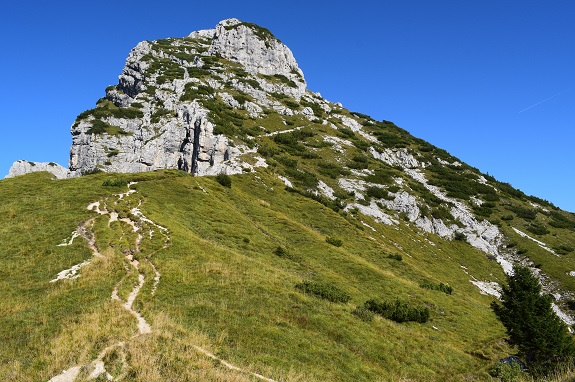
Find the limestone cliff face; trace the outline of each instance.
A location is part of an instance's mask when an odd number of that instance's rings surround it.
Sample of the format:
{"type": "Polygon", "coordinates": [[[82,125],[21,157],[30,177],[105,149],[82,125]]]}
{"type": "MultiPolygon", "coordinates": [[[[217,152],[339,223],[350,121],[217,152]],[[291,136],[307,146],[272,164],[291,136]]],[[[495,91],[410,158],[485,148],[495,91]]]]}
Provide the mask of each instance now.
{"type": "Polygon", "coordinates": [[[257,116],[267,107],[286,113],[291,113],[269,94],[279,94],[299,100],[306,90],[305,80],[290,50],[265,29],[236,19],[221,21],[214,29],[195,32],[183,39],[171,39],[140,43],[131,51],[117,85],[109,87],[104,98],[99,100],[96,108],[80,114],[71,130],[73,138],[69,163],[70,175],[75,176],[94,171],[137,172],[166,168],[178,169],[198,175],[212,175],[222,172],[230,174],[237,173],[250,166],[241,156],[255,152],[246,139],[232,139],[229,124],[242,116],[232,109],[243,109],[251,116],[257,116]]]}

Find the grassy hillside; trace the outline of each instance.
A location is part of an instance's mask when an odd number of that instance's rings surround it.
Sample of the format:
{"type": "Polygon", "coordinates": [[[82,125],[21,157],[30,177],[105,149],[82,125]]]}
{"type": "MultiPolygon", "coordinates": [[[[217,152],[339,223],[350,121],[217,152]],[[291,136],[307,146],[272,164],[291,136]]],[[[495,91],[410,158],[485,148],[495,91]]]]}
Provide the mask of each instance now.
{"type": "MultiPolygon", "coordinates": [[[[46,380],[72,366],[88,362],[109,345],[123,340],[126,344],[105,357],[108,365],[126,380],[249,379],[249,374],[233,372],[194,349],[193,345],[201,346],[220,358],[275,380],[459,380],[470,377],[487,378],[486,370],[494,361],[510,352],[502,341],[504,330],[488,307],[492,298],[480,294],[469,279],[504,278],[499,266],[466,243],[445,241],[434,235],[421,235],[407,225],[387,226],[362,218],[367,227],[350,214],[338,213],[311,199],[285,190],[285,186],[268,169],[232,177],[232,188],[223,187],[212,178],[199,178],[174,172],[127,175],[101,174],[53,182],[43,173],[0,181],[1,207],[1,237],[2,289],[7,297],[1,301],[1,374],[5,379],[46,380]],[[82,268],[80,278],[49,283],[60,271],[91,257],[86,240],[77,237],[71,246],[56,246],[68,238],[78,224],[97,215],[85,207],[94,201],[128,190],[123,181],[139,181],[123,203],[135,205],[141,200],[141,212],[160,226],[169,228],[169,245],[163,249],[160,234],[145,235],[138,254],[142,271],[150,280],[154,273],[144,261],[150,259],[162,275],[154,296],[150,292],[152,283],[145,283],[134,306],[152,326],[151,334],[136,336],[136,320],[109,297],[115,284],[123,279],[118,292],[128,294],[136,275],[125,271],[123,253],[130,249],[130,227],[118,221],[108,225],[108,216],[97,216],[93,228],[101,257],[82,268]],[[430,309],[430,321],[398,323],[356,309],[370,299],[396,300],[430,309]],[[295,287],[306,280],[321,286],[331,285],[351,298],[346,302],[331,302],[295,287]],[[429,284],[450,284],[453,294],[420,287],[429,284]],[[326,238],[342,240],[339,247],[327,242],[326,238]]],[[[120,204],[115,207],[122,216],[128,208],[120,204]]]]}

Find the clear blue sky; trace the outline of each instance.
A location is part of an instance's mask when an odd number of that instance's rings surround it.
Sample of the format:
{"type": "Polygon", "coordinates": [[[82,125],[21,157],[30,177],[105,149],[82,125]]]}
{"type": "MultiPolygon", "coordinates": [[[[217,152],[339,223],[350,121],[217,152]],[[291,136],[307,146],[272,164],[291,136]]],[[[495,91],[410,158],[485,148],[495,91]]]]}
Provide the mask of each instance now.
{"type": "Polygon", "coordinates": [[[575,79],[575,1],[486,0],[478,1],[293,1],[276,3],[267,1],[94,1],[52,1],[29,1],[4,3],[0,16],[1,50],[0,137],[0,177],[6,174],[12,162],[18,159],[58,162],[66,167],[71,139],[69,129],[77,114],[94,106],[108,85],[116,83],[130,49],[142,40],[185,36],[194,30],[213,28],[218,21],[231,17],[256,23],[269,29],[293,51],[311,90],[319,92],[327,99],[376,118],[390,120],[417,136],[445,149],[469,164],[531,194],[548,200],[564,209],[575,211],[575,79]]]}

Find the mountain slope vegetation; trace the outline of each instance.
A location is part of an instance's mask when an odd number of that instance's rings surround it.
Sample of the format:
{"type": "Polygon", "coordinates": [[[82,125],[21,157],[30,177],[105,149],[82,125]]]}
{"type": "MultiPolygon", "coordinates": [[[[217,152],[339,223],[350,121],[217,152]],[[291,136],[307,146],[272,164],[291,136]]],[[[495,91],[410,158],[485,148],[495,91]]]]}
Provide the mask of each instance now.
{"type": "Polygon", "coordinates": [[[490,307],[514,262],[529,267],[554,299],[554,309],[567,324],[573,324],[575,277],[575,216],[487,175],[389,121],[379,121],[326,100],[305,88],[303,76],[289,51],[265,29],[233,19],[218,24],[217,31],[199,31],[185,38],[140,43],[131,53],[118,85],[110,86],[95,108],[80,114],[72,127],[71,171],[77,177],[55,180],[43,171],[0,181],[0,283],[6,297],[0,301],[0,377],[6,380],[37,381],[106,380],[129,381],[174,380],[373,381],[405,380],[428,381],[490,380],[489,368],[515,351],[505,343],[505,330],[490,307]],[[258,61],[242,55],[240,37],[260,47],[262,58],[282,56],[280,61],[258,61]]]}

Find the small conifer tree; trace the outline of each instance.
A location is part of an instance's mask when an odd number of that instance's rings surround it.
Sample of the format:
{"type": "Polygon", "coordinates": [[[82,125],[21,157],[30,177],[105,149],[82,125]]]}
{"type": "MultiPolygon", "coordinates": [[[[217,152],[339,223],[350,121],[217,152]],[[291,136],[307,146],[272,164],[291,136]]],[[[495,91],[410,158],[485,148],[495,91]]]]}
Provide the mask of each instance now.
{"type": "Polygon", "coordinates": [[[507,277],[507,285],[502,286],[501,303],[493,302],[491,307],[506,328],[510,345],[517,347],[520,356],[525,360],[530,371],[538,375],[545,375],[552,371],[558,364],[566,361],[575,356],[575,346],[566,326],[552,309],[552,298],[548,295],[541,295],[541,287],[538,280],[528,268],[515,265],[513,274],[507,277]]]}

